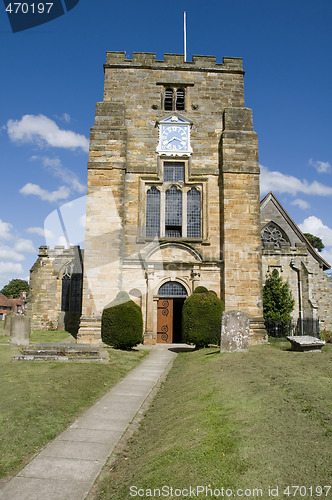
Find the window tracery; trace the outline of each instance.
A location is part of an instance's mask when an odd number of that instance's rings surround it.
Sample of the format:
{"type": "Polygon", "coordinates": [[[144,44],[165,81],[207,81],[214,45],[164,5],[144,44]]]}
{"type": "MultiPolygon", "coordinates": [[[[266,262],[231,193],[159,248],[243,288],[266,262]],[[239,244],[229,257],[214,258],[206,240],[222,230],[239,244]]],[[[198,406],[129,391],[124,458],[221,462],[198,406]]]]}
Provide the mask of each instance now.
{"type": "Polygon", "coordinates": [[[264,227],[261,233],[262,243],[267,242],[271,243],[270,242],[274,243],[275,248],[279,248],[281,243],[289,243],[289,239],[288,238],[284,232],[278,225],[271,221],[271,222],[264,227]]]}
{"type": "Polygon", "coordinates": [[[156,237],[179,238],[202,238],[202,185],[186,181],[186,171],[185,162],[175,161],[165,161],[163,164],[162,181],[151,183],[145,183],[145,237],[150,238],[156,237]]]}

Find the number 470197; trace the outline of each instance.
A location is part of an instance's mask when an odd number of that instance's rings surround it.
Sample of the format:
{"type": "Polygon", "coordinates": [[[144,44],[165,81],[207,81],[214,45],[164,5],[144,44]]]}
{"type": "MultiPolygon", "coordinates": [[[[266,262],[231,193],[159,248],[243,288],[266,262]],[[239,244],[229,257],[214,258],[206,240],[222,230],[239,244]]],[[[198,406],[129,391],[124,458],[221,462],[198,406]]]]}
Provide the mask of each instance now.
{"type": "Polygon", "coordinates": [[[327,497],[327,496],[331,489],[331,486],[315,486],[317,487],[312,486],[308,487],[304,486],[297,486],[291,485],[293,486],[287,486],[287,487],[283,492],[284,495],[289,497],[290,496],[294,496],[298,495],[301,497],[327,497]]]}
{"type": "Polygon", "coordinates": [[[35,14],[33,13],[41,14],[45,14],[43,13],[49,14],[53,6],[53,3],[39,3],[35,2],[29,3],[21,3],[16,2],[12,3],[9,3],[6,8],[6,12],[13,14],[20,14],[18,13],[26,14],[35,14]]]}

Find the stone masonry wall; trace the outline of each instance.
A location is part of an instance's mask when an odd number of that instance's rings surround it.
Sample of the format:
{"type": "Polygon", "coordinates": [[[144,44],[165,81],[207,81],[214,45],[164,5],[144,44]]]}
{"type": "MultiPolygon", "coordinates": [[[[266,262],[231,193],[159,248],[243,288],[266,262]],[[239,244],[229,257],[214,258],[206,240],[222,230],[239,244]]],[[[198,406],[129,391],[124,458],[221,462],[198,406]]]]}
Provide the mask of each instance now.
{"type": "Polygon", "coordinates": [[[79,266],[81,260],[79,247],[75,246],[66,249],[62,246],[56,246],[53,250],[46,246],[41,246],[39,249],[38,259],[30,270],[30,292],[28,297],[27,310],[27,314],[31,319],[31,329],[45,329],[50,327],[52,322],[54,328],[58,326],[59,315],[61,311],[62,273],[64,268],[75,259],[79,266]]]}
{"type": "Polygon", "coordinates": [[[263,275],[264,283],[269,272],[276,268],[283,280],[289,282],[295,304],[292,316],[293,320],[296,322],[299,316],[299,310],[300,308],[299,299],[298,273],[294,269],[300,270],[300,277],[302,285],[302,306],[304,318],[310,318],[319,319],[321,329],[332,330],[332,312],[331,308],[332,300],[332,282],[325,273],[303,244],[297,244],[296,246],[284,245],[281,249],[269,248],[269,244],[264,244],[262,263],[263,275]]]}
{"type": "Polygon", "coordinates": [[[224,118],[224,128],[220,150],[222,175],[221,194],[222,199],[221,208],[222,217],[221,228],[224,264],[224,298],[226,311],[234,309],[249,313],[251,321],[250,334],[251,343],[261,342],[265,335],[262,304],[261,247],[259,197],[259,174],[257,136],[253,130],[251,110],[245,108],[225,109],[224,118]]]}

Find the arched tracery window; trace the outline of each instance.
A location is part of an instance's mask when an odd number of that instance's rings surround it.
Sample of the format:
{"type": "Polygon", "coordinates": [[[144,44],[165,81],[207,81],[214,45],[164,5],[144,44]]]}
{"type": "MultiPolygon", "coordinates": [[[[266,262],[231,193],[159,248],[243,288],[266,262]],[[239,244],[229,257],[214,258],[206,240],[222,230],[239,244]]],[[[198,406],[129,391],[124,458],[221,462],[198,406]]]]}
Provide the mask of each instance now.
{"type": "Polygon", "coordinates": [[[70,266],[67,266],[64,271],[62,277],[62,291],[61,306],[61,310],[67,312],[69,311],[70,301],[70,292],[71,274],[71,270],[70,266]]]}
{"type": "Polygon", "coordinates": [[[75,312],[79,313],[81,311],[82,295],[82,274],[74,271],[76,271],[73,263],[66,266],[63,272],[62,277],[62,288],[61,307],[61,311],[68,312],[75,312]]]}
{"type": "Polygon", "coordinates": [[[267,242],[274,243],[275,248],[279,248],[281,243],[290,243],[288,238],[285,232],[275,223],[271,221],[271,222],[266,225],[263,229],[261,233],[262,243],[267,242]]]}

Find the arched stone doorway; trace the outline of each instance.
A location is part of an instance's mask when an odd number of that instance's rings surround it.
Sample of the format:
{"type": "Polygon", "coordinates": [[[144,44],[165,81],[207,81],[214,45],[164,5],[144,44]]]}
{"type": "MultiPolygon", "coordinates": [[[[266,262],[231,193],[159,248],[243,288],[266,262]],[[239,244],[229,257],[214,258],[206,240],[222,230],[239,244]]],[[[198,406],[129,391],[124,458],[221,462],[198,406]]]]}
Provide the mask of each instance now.
{"type": "Polygon", "coordinates": [[[157,343],[180,343],[182,340],[182,310],[184,302],[187,296],[187,292],[184,286],[180,283],[176,281],[168,281],[161,286],[158,291],[159,298],[157,308],[157,343]]]}

